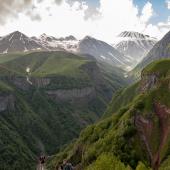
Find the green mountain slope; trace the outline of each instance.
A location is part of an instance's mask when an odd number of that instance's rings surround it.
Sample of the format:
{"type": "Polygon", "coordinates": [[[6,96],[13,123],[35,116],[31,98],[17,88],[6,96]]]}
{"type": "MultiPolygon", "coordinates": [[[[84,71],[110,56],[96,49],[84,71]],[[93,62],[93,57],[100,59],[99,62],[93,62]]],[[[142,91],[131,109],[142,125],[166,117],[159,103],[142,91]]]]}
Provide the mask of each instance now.
{"type": "Polygon", "coordinates": [[[141,170],[149,170],[150,168],[154,170],[168,170],[169,165],[170,145],[170,91],[170,59],[157,61],[151,64],[142,71],[142,77],[140,82],[120,92],[120,96],[114,98],[111,103],[107,113],[110,114],[116,111],[112,116],[105,119],[96,124],[90,126],[83,131],[77,141],[62,152],[50,159],[49,164],[48,163],[49,169],[55,169],[62,163],[63,158],[73,163],[77,170],[106,170],[114,170],[121,169],[128,170],[132,169],[141,170]],[[118,102],[123,101],[124,105],[118,102]],[[120,107],[118,110],[117,103],[120,107]]]}
{"type": "Polygon", "coordinates": [[[0,169],[10,170],[12,169],[23,170],[28,170],[35,169],[37,162],[37,157],[42,153],[46,153],[47,155],[51,155],[56,152],[62,147],[79,135],[80,130],[99,119],[102,115],[113,93],[118,89],[125,85],[126,83],[121,75],[108,70],[106,67],[100,67],[95,61],[65,52],[35,52],[37,53],[1,55],[0,58],[0,156],[0,169]]]}

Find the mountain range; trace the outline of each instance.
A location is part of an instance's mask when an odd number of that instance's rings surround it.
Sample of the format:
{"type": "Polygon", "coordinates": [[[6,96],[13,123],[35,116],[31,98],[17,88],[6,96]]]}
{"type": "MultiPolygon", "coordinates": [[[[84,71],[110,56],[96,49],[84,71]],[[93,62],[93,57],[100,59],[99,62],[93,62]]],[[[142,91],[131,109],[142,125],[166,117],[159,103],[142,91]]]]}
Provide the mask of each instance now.
{"type": "Polygon", "coordinates": [[[170,54],[169,46],[170,42],[170,33],[166,34],[164,38],[159,41],[147,35],[135,32],[123,32],[118,36],[119,41],[113,45],[89,36],[79,40],[72,36],[58,38],[44,34],[39,37],[29,37],[17,31],[0,38],[0,132],[0,169],[11,170],[11,169],[24,170],[34,170],[37,163],[37,157],[42,154],[49,155],[46,169],[51,170],[58,168],[64,160],[68,160],[79,170],[150,170],[151,167],[154,170],[167,170],[169,163],[169,153],[170,144],[169,140],[170,130],[169,116],[170,100],[169,92],[170,54]],[[133,70],[128,73],[136,64],[138,64],[133,70]]]}
{"type": "Polygon", "coordinates": [[[49,160],[47,166],[49,170],[60,167],[63,160],[67,160],[72,163],[77,170],[105,170],[103,169],[112,170],[157,170],[168,170],[170,161],[170,151],[169,153],[170,143],[169,139],[170,137],[170,92],[170,60],[169,49],[170,31],[157,43],[153,47],[144,59],[137,66],[131,73],[132,73],[138,69],[138,78],[141,73],[141,75],[137,82],[121,90],[114,94],[112,99],[100,121],[92,126],[89,126],[81,132],[79,138],[49,160]]]}
{"type": "Polygon", "coordinates": [[[119,67],[125,70],[131,70],[144,56],[153,46],[157,41],[153,38],[149,38],[151,37],[135,32],[124,32],[119,35],[119,41],[114,47],[107,43],[89,36],[87,36],[81,40],[77,40],[74,36],[71,35],[67,37],[63,38],[64,37],[58,38],[44,34],[39,37],[29,37],[18,31],[17,31],[5,36],[1,37],[0,42],[0,53],[24,52],[33,51],[67,51],[78,54],[87,54],[92,56],[96,58],[96,60],[101,61],[110,65],[119,67]]]}

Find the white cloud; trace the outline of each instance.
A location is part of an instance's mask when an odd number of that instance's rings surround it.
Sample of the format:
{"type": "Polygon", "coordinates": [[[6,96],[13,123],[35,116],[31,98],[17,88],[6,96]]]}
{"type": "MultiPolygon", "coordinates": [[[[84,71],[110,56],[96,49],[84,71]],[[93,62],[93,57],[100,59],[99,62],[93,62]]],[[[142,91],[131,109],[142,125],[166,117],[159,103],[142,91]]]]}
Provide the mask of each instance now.
{"type": "Polygon", "coordinates": [[[170,9],[170,0],[166,0],[166,4],[168,9],[170,9]]]}
{"type": "Polygon", "coordinates": [[[19,13],[17,19],[12,19],[4,26],[0,26],[0,30],[1,34],[5,34],[11,32],[15,30],[19,30],[31,36],[34,35],[38,35],[45,32],[45,33],[56,36],[65,36],[71,34],[79,38],[81,38],[86,35],[90,35],[108,42],[112,42],[115,35],[119,34],[121,31],[128,30],[137,31],[145,33],[151,33],[151,35],[160,35],[161,28],[160,27],[149,24],[150,19],[154,14],[151,2],[147,2],[142,10],[141,14],[140,16],[140,11],[137,6],[134,5],[133,0],[120,0],[116,1],[112,0],[100,0],[100,6],[93,12],[91,11],[87,12],[90,8],[87,3],[76,0],[70,4],[67,0],[63,0],[63,1],[60,5],[56,5],[54,0],[50,4],[48,0],[39,1],[41,0],[35,0],[33,4],[34,8],[29,10],[33,14],[34,20],[32,20],[28,14],[28,9],[24,12],[19,13]],[[93,17],[86,16],[90,12],[93,17]]]}
{"type": "Polygon", "coordinates": [[[152,9],[152,4],[149,2],[147,2],[144,7],[142,11],[142,16],[140,17],[141,21],[145,23],[149,22],[149,21],[154,14],[153,7],[152,9]]]}

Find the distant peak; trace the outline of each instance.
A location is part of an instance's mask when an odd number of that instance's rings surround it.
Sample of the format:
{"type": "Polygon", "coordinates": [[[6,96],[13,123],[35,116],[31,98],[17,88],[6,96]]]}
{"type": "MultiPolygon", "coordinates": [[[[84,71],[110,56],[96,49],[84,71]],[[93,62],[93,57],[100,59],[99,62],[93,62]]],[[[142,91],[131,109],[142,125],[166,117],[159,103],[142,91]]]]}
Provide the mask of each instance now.
{"type": "Polygon", "coordinates": [[[19,31],[16,31],[12,32],[12,34],[21,34],[21,32],[19,31]]]}
{"type": "Polygon", "coordinates": [[[132,31],[125,31],[121,33],[117,36],[120,37],[125,37],[132,38],[143,39],[150,38],[150,36],[148,35],[143,34],[138,32],[132,31]]]}
{"type": "Polygon", "coordinates": [[[7,38],[8,40],[8,37],[10,41],[13,39],[17,39],[26,38],[30,38],[28,37],[24,34],[19,31],[15,31],[11,33],[3,37],[3,38],[7,38]]]}
{"type": "Polygon", "coordinates": [[[84,37],[83,40],[92,40],[96,39],[92,37],[87,35],[87,36],[84,37]]]}
{"type": "Polygon", "coordinates": [[[48,37],[48,35],[44,33],[39,36],[41,37],[48,37]]]}
{"type": "Polygon", "coordinates": [[[20,35],[22,35],[20,34],[25,35],[19,31],[15,31],[9,34],[20,35]]]}
{"type": "Polygon", "coordinates": [[[65,37],[65,40],[78,40],[72,35],[65,37]]]}

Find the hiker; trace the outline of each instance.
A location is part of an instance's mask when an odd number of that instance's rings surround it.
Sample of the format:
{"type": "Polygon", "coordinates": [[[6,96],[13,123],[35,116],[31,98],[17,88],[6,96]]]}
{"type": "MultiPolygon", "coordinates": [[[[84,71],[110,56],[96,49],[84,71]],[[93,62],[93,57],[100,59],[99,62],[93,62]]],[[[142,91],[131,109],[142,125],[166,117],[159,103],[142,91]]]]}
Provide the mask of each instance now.
{"type": "Polygon", "coordinates": [[[71,163],[68,163],[65,159],[63,162],[63,170],[73,170],[73,167],[71,163]]]}
{"type": "Polygon", "coordinates": [[[59,170],[63,170],[63,165],[60,165],[58,169],[59,170]]]}
{"type": "Polygon", "coordinates": [[[39,159],[40,166],[40,170],[44,170],[43,169],[46,159],[46,157],[44,156],[40,156],[39,159]]]}

